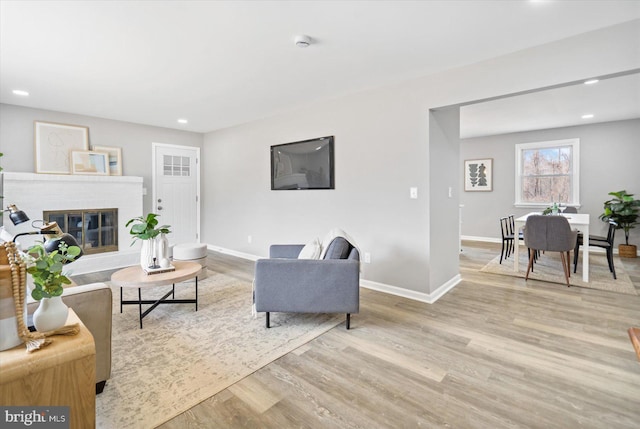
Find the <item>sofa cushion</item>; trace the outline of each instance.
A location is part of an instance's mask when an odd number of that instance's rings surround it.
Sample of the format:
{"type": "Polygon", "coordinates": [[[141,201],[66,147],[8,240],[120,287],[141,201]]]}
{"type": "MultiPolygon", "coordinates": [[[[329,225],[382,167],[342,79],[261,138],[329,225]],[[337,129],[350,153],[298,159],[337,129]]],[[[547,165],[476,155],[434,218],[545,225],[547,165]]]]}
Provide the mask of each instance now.
{"type": "Polygon", "coordinates": [[[325,254],[324,259],[346,259],[349,254],[351,246],[345,238],[341,237],[336,237],[330,243],[325,254]]]}
{"type": "Polygon", "coordinates": [[[315,238],[313,241],[305,245],[298,255],[298,259],[319,259],[321,251],[321,245],[319,239],[315,238]]]}

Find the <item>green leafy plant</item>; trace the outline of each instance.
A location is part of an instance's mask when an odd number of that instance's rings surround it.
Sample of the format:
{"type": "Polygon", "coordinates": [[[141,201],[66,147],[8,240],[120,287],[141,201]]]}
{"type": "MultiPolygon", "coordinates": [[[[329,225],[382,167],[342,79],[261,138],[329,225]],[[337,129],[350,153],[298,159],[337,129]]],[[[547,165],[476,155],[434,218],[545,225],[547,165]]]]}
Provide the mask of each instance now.
{"type": "Polygon", "coordinates": [[[62,295],[63,291],[63,284],[71,284],[70,279],[62,274],[63,265],[74,260],[81,253],[81,249],[77,246],[68,246],[62,242],[57,250],[47,253],[42,243],[38,243],[28,248],[30,266],[26,270],[32,276],[35,287],[30,295],[36,300],[40,300],[43,298],[50,298],[62,295]]]}
{"type": "Polygon", "coordinates": [[[155,238],[161,233],[166,234],[170,233],[170,226],[168,225],[157,226],[159,222],[156,218],[160,215],[154,213],[150,213],[145,217],[138,217],[131,219],[126,223],[125,227],[129,227],[129,225],[133,224],[129,232],[134,238],[131,245],[133,245],[137,239],[144,240],[155,238]]]}
{"type": "Polygon", "coordinates": [[[640,200],[634,199],[632,194],[628,194],[625,190],[615,192],[611,192],[608,194],[614,197],[604,203],[604,212],[598,217],[605,222],[612,220],[617,223],[616,229],[623,229],[625,233],[625,243],[629,246],[629,233],[638,223],[638,218],[640,214],[640,200]]]}

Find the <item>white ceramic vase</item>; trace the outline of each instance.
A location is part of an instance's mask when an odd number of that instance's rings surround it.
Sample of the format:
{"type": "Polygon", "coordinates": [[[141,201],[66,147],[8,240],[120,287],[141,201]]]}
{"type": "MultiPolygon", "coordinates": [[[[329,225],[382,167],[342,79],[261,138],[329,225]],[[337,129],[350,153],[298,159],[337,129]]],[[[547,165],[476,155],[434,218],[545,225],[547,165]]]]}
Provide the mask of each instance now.
{"type": "Polygon", "coordinates": [[[167,236],[162,233],[156,238],[157,242],[157,252],[156,257],[159,264],[165,259],[169,259],[169,242],[167,236]]]}
{"type": "Polygon", "coordinates": [[[34,313],[33,318],[33,322],[35,327],[38,332],[44,332],[57,329],[62,327],[65,325],[68,315],[68,307],[62,300],[61,296],[58,296],[50,298],[42,298],[38,307],[34,313]]]}
{"type": "Polygon", "coordinates": [[[153,265],[153,258],[156,257],[155,244],[155,239],[148,239],[146,240],[142,240],[141,256],[140,263],[141,267],[144,269],[148,268],[153,265]]]}

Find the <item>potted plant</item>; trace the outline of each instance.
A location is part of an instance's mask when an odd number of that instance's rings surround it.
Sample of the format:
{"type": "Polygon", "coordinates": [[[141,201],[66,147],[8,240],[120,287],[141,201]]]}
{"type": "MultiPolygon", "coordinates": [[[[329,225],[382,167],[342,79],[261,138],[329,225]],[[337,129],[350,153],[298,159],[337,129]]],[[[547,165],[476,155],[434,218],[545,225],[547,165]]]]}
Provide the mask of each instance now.
{"type": "Polygon", "coordinates": [[[61,243],[58,249],[48,253],[42,243],[37,243],[28,249],[28,267],[26,271],[33,277],[34,287],[31,293],[33,299],[41,302],[33,317],[34,325],[38,331],[44,332],[60,328],[64,325],[67,319],[68,307],[62,302],[63,284],[72,284],[68,277],[62,273],[63,265],[74,260],[82,252],[78,246],[71,246],[61,243]]]}
{"type": "Polygon", "coordinates": [[[617,229],[623,229],[625,234],[625,244],[619,244],[619,255],[622,257],[629,257],[633,258],[637,257],[637,245],[629,245],[629,231],[638,224],[638,218],[640,214],[640,200],[633,199],[633,194],[628,194],[625,190],[615,192],[611,192],[608,194],[614,197],[604,203],[604,212],[598,217],[607,223],[610,219],[617,223],[617,229]]]}
{"type": "Polygon", "coordinates": [[[141,260],[140,263],[143,269],[151,267],[156,268],[157,262],[166,258],[168,250],[168,243],[164,234],[171,233],[169,225],[158,226],[159,222],[157,218],[159,215],[154,213],[150,213],[145,217],[141,216],[129,220],[125,226],[132,225],[129,233],[133,236],[132,245],[138,240],[142,240],[141,260]],[[158,237],[162,238],[161,245],[162,249],[156,249],[155,242],[158,237]]]}

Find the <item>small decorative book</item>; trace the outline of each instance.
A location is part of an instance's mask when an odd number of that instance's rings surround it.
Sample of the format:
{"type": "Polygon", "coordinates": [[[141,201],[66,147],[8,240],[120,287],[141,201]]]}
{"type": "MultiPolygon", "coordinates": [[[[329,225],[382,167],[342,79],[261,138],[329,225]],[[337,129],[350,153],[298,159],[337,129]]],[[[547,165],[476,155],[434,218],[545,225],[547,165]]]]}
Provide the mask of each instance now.
{"type": "Polygon", "coordinates": [[[167,267],[159,267],[161,266],[153,267],[148,267],[144,268],[145,273],[148,275],[156,274],[175,271],[175,266],[171,265],[167,267]]]}

